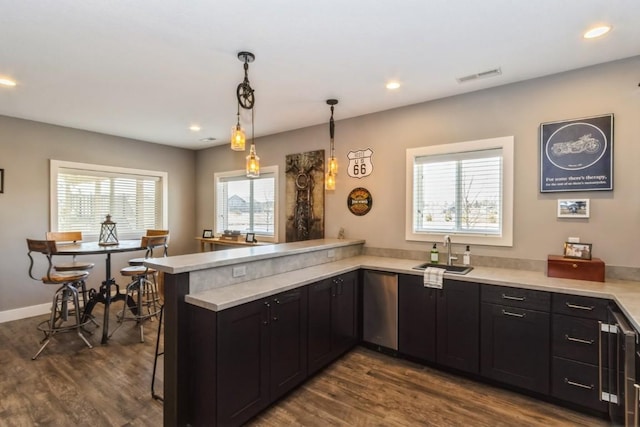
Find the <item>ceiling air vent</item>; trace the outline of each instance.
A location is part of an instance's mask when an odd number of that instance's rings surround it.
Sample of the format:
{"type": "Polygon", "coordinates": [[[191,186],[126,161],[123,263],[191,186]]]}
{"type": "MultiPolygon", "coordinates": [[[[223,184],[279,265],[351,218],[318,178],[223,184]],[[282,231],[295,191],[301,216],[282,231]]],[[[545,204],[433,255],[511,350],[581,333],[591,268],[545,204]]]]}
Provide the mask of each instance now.
{"type": "Polygon", "coordinates": [[[493,69],[474,74],[469,75],[457,78],[458,83],[463,83],[479,79],[497,76],[502,74],[500,68],[493,69]]]}

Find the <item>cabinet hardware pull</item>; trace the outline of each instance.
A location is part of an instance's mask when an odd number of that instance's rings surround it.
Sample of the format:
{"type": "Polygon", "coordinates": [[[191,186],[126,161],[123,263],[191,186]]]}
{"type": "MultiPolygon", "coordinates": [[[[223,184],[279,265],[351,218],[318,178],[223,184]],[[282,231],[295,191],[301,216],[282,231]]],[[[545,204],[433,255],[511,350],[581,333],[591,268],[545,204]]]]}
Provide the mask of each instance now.
{"type": "Polygon", "coordinates": [[[569,384],[570,385],[586,389],[591,390],[594,388],[594,385],[587,385],[572,381],[565,377],[564,379],[565,383],[569,384]]]}
{"type": "Polygon", "coordinates": [[[592,306],[585,306],[573,304],[567,302],[565,303],[568,308],[591,311],[592,310],[596,307],[592,306]]]}
{"type": "Polygon", "coordinates": [[[522,313],[522,314],[510,312],[503,309],[502,310],[502,314],[505,315],[521,318],[522,318],[526,317],[526,313],[522,313]]]}
{"type": "Polygon", "coordinates": [[[521,301],[525,301],[526,299],[526,297],[517,297],[511,296],[504,294],[502,294],[502,298],[505,299],[510,300],[521,301]]]}
{"type": "Polygon", "coordinates": [[[590,345],[594,343],[594,340],[588,340],[577,338],[571,337],[566,334],[565,335],[565,339],[569,341],[574,342],[586,344],[588,344],[590,345]]]}
{"type": "Polygon", "coordinates": [[[277,316],[273,316],[272,319],[274,321],[278,321],[278,317],[277,316]]]}
{"type": "Polygon", "coordinates": [[[603,388],[602,384],[603,378],[603,373],[602,350],[602,330],[603,322],[598,320],[598,382],[599,386],[598,393],[598,397],[599,401],[602,401],[602,394],[603,388]]]}
{"type": "Polygon", "coordinates": [[[635,399],[636,405],[634,405],[634,427],[638,427],[638,415],[639,409],[637,404],[640,398],[640,387],[638,384],[634,383],[635,395],[635,399]]]}

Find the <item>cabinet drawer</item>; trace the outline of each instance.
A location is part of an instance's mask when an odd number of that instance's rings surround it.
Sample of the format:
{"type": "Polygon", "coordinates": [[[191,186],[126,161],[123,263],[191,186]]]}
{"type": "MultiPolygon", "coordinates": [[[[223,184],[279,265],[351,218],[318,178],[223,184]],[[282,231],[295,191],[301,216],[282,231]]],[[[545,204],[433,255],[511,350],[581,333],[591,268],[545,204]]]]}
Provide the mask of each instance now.
{"type": "MultiPolygon", "coordinates": [[[[552,364],[551,387],[553,396],[557,398],[602,412],[606,412],[608,408],[607,403],[599,400],[599,378],[597,366],[574,361],[571,361],[557,357],[553,357],[552,364]]],[[[606,371],[603,378],[607,378],[606,371]]],[[[605,386],[604,391],[608,391],[605,386]]]]}
{"type": "Polygon", "coordinates": [[[482,285],[481,298],[484,302],[540,311],[550,311],[551,300],[550,293],[542,291],[538,291],[513,287],[486,285],[482,285]]]}
{"type": "MultiPolygon", "coordinates": [[[[595,365],[598,365],[598,321],[593,319],[578,318],[576,317],[555,314],[553,315],[552,340],[553,345],[552,350],[554,356],[558,356],[595,365]]],[[[605,350],[602,358],[606,359],[607,353],[605,350]]],[[[607,361],[603,360],[605,367],[607,361]]]]}
{"type": "Polygon", "coordinates": [[[554,313],[565,314],[573,316],[584,317],[599,320],[606,321],[607,317],[607,309],[609,301],[605,299],[564,294],[556,294],[554,293],[552,297],[552,308],[554,313]]]}

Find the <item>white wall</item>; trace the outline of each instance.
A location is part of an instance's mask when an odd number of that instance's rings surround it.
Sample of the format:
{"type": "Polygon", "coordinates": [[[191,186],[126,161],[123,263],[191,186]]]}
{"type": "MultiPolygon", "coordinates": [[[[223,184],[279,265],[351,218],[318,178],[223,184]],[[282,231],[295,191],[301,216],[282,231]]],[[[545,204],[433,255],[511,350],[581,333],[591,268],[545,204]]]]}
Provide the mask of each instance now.
{"type": "MultiPolygon", "coordinates": [[[[566,236],[577,236],[593,245],[593,254],[613,266],[640,267],[639,243],[640,231],[640,87],[640,56],[629,59],[500,87],[336,122],[336,154],[341,165],[336,190],[325,195],[325,228],[327,237],[336,237],[340,227],[344,227],[348,238],[364,238],[370,247],[414,250],[426,250],[426,244],[404,241],[405,195],[405,152],[408,148],[511,135],[515,137],[514,245],[510,248],[473,247],[474,254],[545,261],[548,254],[561,254],[566,236]],[[539,125],[545,122],[614,113],[614,192],[539,193],[539,125]],[[373,149],[374,174],[361,180],[348,177],[346,169],[348,150],[373,149]],[[556,214],[558,198],[589,198],[591,202],[591,219],[557,219],[556,214]],[[353,216],[347,209],[346,201],[349,191],[360,186],[367,188],[373,195],[373,209],[363,217],[353,216]]],[[[279,195],[284,198],[284,158],[286,154],[329,148],[328,126],[322,125],[257,139],[257,150],[263,165],[280,165],[281,181],[279,195]]],[[[245,153],[234,153],[226,146],[199,151],[197,189],[198,199],[197,222],[199,229],[213,227],[213,172],[243,168],[245,153]]],[[[341,108],[348,106],[349,99],[341,99],[334,116],[339,120],[341,108]]],[[[280,215],[280,241],[284,241],[285,217],[280,215]]],[[[284,210],[284,200],[280,200],[280,208],[284,210]]]]}
{"type": "MultiPolygon", "coordinates": [[[[55,286],[48,286],[28,278],[28,261],[25,238],[43,238],[49,229],[49,159],[164,171],[168,172],[169,196],[169,228],[172,236],[169,253],[176,254],[195,251],[197,247],[194,237],[195,205],[195,162],[196,152],[192,151],[24,120],[0,116],[0,168],[5,170],[4,194],[0,194],[0,322],[7,311],[33,306],[41,306],[48,310],[55,286]]],[[[105,276],[105,258],[97,256],[91,260],[97,264],[89,278],[89,286],[97,288],[105,276]]],[[[114,254],[112,269],[116,273],[133,254],[114,254]]],[[[118,283],[126,283],[124,278],[118,283]]]]}

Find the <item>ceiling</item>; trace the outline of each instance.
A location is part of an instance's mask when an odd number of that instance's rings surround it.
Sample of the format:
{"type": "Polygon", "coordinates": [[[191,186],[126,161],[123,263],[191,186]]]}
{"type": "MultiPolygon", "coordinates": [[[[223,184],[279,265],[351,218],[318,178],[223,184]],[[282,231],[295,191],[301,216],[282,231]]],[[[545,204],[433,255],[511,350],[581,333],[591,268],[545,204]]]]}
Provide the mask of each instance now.
{"type": "MultiPolygon", "coordinates": [[[[404,0],[386,1],[364,0],[55,0],[0,0],[0,76],[16,80],[16,87],[0,87],[0,114],[190,149],[200,149],[227,143],[237,112],[236,87],[244,78],[243,66],[236,53],[247,49],[257,57],[249,66],[249,79],[255,92],[255,137],[328,122],[330,112],[325,99],[338,98],[335,114],[337,120],[543,76],[640,54],[640,0],[547,0],[525,1],[501,0],[404,0]],[[613,26],[612,32],[599,39],[584,40],[582,33],[600,22],[613,26]],[[500,67],[502,75],[458,83],[457,78],[500,67]],[[393,78],[402,84],[396,91],[386,90],[385,83],[393,78]],[[194,123],[202,127],[198,133],[188,129],[194,123]]],[[[244,127],[250,122],[250,112],[244,110],[240,116],[244,127]]]]}

